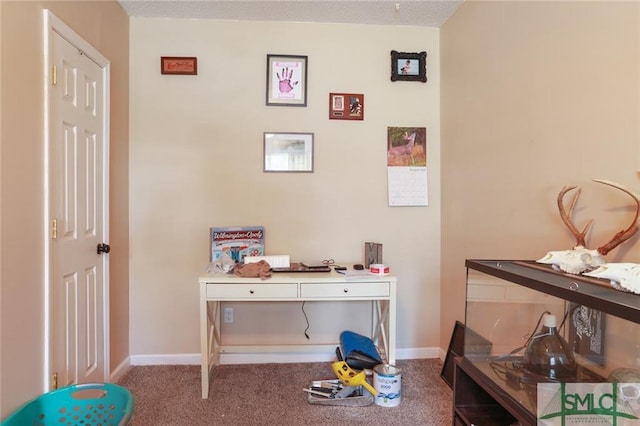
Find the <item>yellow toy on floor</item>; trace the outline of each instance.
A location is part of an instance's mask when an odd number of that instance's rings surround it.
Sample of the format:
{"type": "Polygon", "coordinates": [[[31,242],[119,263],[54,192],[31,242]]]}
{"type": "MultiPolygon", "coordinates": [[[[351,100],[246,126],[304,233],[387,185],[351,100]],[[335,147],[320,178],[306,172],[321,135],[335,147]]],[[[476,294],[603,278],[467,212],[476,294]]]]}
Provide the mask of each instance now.
{"type": "Polygon", "coordinates": [[[349,367],[345,361],[338,361],[333,363],[332,364],[332,368],[339,380],[344,384],[348,386],[359,386],[361,385],[371,393],[375,397],[379,392],[369,384],[366,379],[366,375],[365,370],[358,372],[349,367]]]}

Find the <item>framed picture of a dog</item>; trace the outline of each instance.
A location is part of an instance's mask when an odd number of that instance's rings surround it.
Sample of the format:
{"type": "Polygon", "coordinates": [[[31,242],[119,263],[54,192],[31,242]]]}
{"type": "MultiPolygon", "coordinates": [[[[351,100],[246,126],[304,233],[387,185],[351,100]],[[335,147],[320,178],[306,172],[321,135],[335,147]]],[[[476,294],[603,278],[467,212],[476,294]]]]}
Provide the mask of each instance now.
{"type": "Polygon", "coordinates": [[[391,81],[412,81],[427,82],[426,71],[426,61],[427,53],[424,51],[418,53],[400,52],[393,50],[391,52],[391,81]]]}
{"type": "Polygon", "coordinates": [[[364,120],[364,94],[346,93],[329,93],[329,119],[350,120],[364,120]]]}

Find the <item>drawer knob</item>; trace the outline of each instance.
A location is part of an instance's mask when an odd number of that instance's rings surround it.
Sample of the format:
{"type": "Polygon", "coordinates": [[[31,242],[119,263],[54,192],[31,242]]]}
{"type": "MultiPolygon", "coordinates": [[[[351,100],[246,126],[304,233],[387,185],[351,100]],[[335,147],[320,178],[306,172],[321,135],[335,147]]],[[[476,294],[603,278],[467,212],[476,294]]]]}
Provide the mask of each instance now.
{"type": "Polygon", "coordinates": [[[344,293],[348,293],[349,289],[348,291],[348,288],[344,288],[343,292],[344,290],[344,293]]]}
{"type": "Polygon", "coordinates": [[[251,293],[249,294],[254,294],[254,290],[252,289],[251,288],[249,292],[251,293]]]}

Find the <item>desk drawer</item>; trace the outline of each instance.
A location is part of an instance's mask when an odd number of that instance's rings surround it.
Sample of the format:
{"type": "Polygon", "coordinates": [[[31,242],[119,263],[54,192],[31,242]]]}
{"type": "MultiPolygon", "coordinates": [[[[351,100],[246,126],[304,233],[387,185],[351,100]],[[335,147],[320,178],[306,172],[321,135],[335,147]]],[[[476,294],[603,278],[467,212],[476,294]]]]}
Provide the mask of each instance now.
{"type": "Polygon", "coordinates": [[[390,282],[376,282],[358,283],[347,282],[343,283],[301,283],[301,298],[338,298],[342,297],[346,298],[363,297],[386,297],[390,295],[390,282]]]}
{"type": "Polygon", "coordinates": [[[239,300],[244,299],[285,298],[297,298],[297,284],[293,283],[289,284],[285,283],[275,284],[260,283],[252,284],[229,284],[221,283],[219,284],[207,284],[207,298],[220,299],[234,299],[239,300]]]}

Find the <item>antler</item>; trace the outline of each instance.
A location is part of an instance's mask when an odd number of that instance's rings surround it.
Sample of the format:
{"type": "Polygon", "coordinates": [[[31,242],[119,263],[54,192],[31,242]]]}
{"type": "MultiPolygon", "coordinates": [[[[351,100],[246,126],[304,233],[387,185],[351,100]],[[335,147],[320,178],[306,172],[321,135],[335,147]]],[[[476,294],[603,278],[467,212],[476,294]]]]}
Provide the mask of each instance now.
{"type": "Polygon", "coordinates": [[[590,220],[584,228],[582,232],[579,231],[572,220],[573,210],[581,192],[580,187],[574,195],[571,201],[568,212],[565,210],[563,200],[564,196],[570,191],[576,188],[576,186],[564,186],[557,197],[557,202],[562,220],[576,238],[577,242],[576,247],[586,247],[586,235],[594,221],[590,220]]]}
{"type": "Polygon", "coordinates": [[[633,220],[629,227],[615,234],[613,238],[603,246],[598,247],[597,251],[604,256],[619,245],[633,236],[638,232],[639,228],[637,222],[640,212],[640,201],[638,195],[621,185],[610,181],[599,179],[592,179],[596,182],[610,186],[625,192],[633,198],[636,204],[636,212],[633,220]]]}

